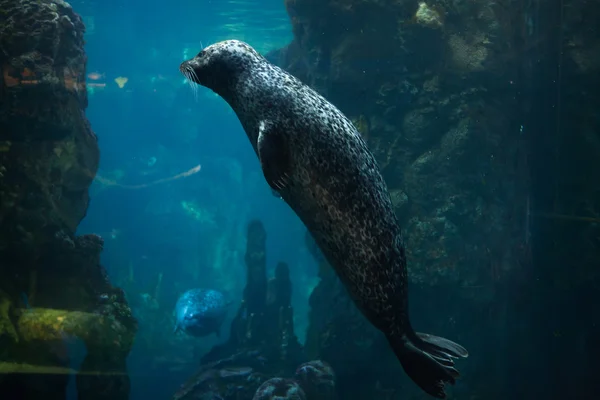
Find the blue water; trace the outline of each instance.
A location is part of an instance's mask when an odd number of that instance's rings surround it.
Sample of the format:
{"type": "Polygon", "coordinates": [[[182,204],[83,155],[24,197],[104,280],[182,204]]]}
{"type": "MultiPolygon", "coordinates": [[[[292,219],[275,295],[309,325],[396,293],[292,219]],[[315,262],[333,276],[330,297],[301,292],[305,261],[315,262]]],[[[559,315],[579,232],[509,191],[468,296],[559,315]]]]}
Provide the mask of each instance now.
{"type": "MultiPolygon", "coordinates": [[[[257,159],[237,119],[225,102],[206,89],[199,87],[196,98],[178,70],[180,62],[196,54],[205,45],[224,39],[242,39],[264,53],[284,46],[293,38],[283,3],[279,0],[243,1],[171,1],[105,0],[96,2],[76,1],[71,3],[86,23],[88,65],[89,103],[87,115],[98,138],[101,151],[100,170],[91,190],[91,205],[78,233],[98,233],[106,240],[102,261],[116,286],[133,270],[135,292],[126,292],[130,301],[154,282],[159,272],[163,274],[159,307],[170,313],[180,292],[193,287],[213,287],[226,291],[234,301],[239,301],[245,280],[244,254],[246,226],[251,219],[261,219],[268,233],[267,262],[271,270],[279,260],[289,263],[293,282],[297,332],[302,341],[307,319],[309,290],[316,282],[316,268],[304,245],[305,228],[286,205],[272,195],[262,176],[257,159]],[[198,173],[157,184],[152,182],[178,175],[198,165],[202,167],[198,173]],[[118,78],[128,78],[122,89],[114,80],[118,78]],[[215,249],[215,235],[223,239],[215,249]]],[[[149,360],[158,358],[177,359],[179,350],[170,348],[168,355],[158,342],[155,351],[141,345],[140,337],[152,330],[152,320],[140,319],[138,338],[128,360],[132,399],[169,398],[194,370],[194,364],[174,372],[149,367],[149,360]]],[[[207,347],[226,339],[230,320],[224,324],[223,337],[207,339],[207,347]]]]}

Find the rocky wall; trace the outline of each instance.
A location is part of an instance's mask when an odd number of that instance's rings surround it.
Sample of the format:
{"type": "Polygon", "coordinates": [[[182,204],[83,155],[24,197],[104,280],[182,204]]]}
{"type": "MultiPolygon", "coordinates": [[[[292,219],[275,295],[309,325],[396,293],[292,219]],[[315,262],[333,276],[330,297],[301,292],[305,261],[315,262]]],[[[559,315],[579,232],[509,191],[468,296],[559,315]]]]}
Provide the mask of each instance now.
{"type": "MultiPolygon", "coordinates": [[[[511,290],[531,268],[531,256],[528,226],[529,183],[528,142],[523,129],[528,100],[519,95],[527,78],[522,72],[523,53],[536,46],[524,30],[525,1],[409,1],[353,0],[328,1],[288,0],[286,5],[294,31],[294,41],[286,48],[268,57],[324,95],[352,119],[378,160],[406,237],[412,320],[415,329],[445,336],[466,346],[472,357],[456,366],[466,378],[451,391],[449,396],[503,398],[507,381],[506,367],[515,360],[497,350],[503,346],[514,346],[510,321],[514,311],[511,290]]],[[[311,357],[318,356],[332,365],[338,376],[338,393],[343,398],[419,398],[423,395],[405,375],[380,333],[373,329],[355,309],[326,264],[321,259],[321,281],[311,296],[311,319],[306,346],[311,357]]]]}
{"type": "MultiPolygon", "coordinates": [[[[534,0],[494,0],[479,2],[455,0],[417,1],[345,0],[334,1],[286,0],[294,31],[294,42],[268,57],[319,91],[351,118],[374,152],[386,178],[398,216],[406,234],[413,326],[456,340],[467,347],[472,355],[458,366],[465,378],[449,394],[458,398],[591,397],[598,389],[587,370],[593,363],[589,355],[599,352],[594,340],[598,323],[592,311],[600,304],[597,289],[598,232],[597,187],[598,153],[598,43],[599,9],[593,1],[546,2],[534,0]],[[566,372],[564,362],[577,367],[566,372]],[[533,382],[550,382],[542,388],[533,382]]],[[[311,323],[307,337],[307,353],[330,362],[338,374],[338,390],[347,398],[421,398],[382,345],[382,338],[365,324],[364,317],[338,306],[349,302],[338,290],[339,282],[321,259],[321,281],[311,296],[311,323]],[[332,313],[322,312],[323,303],[332,313]]]]}
{"type": "Polygon", "coordinates": [[[526,196],[520,189],[524,185],[526,173],[522,164],[523,152],[519,141],[520,123],[516,95],[518,84],[518,51],[512,44],[511,19],[517,18],[499,2],[441,1],[434,2],[358,0],[317,2],[308,0],[287,0],[286,4],[294,29],[294,42],[275,57],[279,64],[323,94],[353,120],[374,152],[389,186],[398,217],[406,232],[411,281],[428,285],[445,284],[470,286],[493,283],[516,264],[524,245],[525,236],[519,233],[524,224],[526,196]]]}
{"type": "Polygon", "coordinates": [[[95,235],[74,236],[78,225],[85,216],[89,202],[88,188],[98,168],[99,150],[96,138],[85,115],[87,96],[85,81],[84,23],[67,2],[60,0],[0,0],[0,225],[0,305],[0,349],[3,377],[0,381],[0,391],[2,398],[64,398],[69,375],[78,372],[69,370],[70,361],[78,356],[69,350],[69,342],[80,341],[85,349],[77,386],[80,399],[126,399],[129,391],[129,381],[125,364],[137,327],[121,290],[111,285],[100,263],[103,240],[95,235]]]}

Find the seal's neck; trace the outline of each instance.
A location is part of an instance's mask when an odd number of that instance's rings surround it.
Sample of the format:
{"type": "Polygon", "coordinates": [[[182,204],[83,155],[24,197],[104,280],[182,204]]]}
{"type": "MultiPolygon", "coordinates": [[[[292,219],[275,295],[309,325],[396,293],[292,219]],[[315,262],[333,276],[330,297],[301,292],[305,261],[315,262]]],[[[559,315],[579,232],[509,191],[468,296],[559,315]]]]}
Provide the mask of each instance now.
{"type": "Polygon", "coordinates": [[[235,101],[236,95],[235,95],[237,83],[237,79],[233,80],[228,80],[212,82],[206,86],[223,99],[233,107],[232,101],[235,101]]]}
{"type": "Polygon", "coordinates": [[[264,96],[257,78],[252,71],[246,71],[233,78],[229,79],[216,89],[212,89],[229,104],[236,113],[250,113],[254,114],[260,111],[255,109],[257,99],[264,96]]]}

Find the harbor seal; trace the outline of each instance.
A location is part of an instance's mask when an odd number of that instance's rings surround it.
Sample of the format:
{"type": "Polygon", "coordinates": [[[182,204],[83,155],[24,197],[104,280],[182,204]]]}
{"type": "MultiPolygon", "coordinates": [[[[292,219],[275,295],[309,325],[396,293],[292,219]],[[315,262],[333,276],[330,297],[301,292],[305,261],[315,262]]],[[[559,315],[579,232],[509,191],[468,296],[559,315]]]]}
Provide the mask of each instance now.
{"type": "Polygon", "coordinates": [[[325,257],[335,270],[358,308],[374,326],[383,332],[408,376],[427,393],[438,398],[445,398],[445,383],[453,384],[460,373],[454,368],[453,358],[467,357],[468,353],[463,347],[447,339],[414,331],[409,320],[406,259],[403,237],[393,209],[389,193],[374,157],[356,128],[334,105],[296,78],[269,62],[249,45],[236,39],[213,44],[180,65],[180,71],[189,80],[212,90],[228,102],[238,117],[259,159],[266,181],[295,212],[308,229],[325,257]]]}
{"type": "Polygon", "coordinates": [[[219,338],[221,326],[225,319],[229,304],[225,299],[225,296],[219,291],[211,289],[191,289],[182,294],[177,301],[174,312],[176,320],[173,332],[182,331],[191,336],[202,337],[215,333],[219,338]]]}

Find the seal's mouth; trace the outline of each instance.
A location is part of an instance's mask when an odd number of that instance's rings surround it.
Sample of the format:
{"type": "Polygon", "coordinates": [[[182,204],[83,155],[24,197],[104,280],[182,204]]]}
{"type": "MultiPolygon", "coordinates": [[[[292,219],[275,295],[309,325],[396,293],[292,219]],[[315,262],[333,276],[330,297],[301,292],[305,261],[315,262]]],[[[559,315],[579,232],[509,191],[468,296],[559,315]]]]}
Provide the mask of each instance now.
{"type": "Polygon", "coordinates": [[[198,85],[201,84],[197,74],[192,64],[192,60],[188,60],[181,63],[179,69],[182,74],[188,82],[193,94],[196,101],[198,101],[198,85]]]}
{"type": "Polygon", "coordinates": [[[199,79],[190,61],[183,61],[185,62],[181,63],[179,69],[182,74],[190,83],[194,83],[199,84],[199,79]]]}

